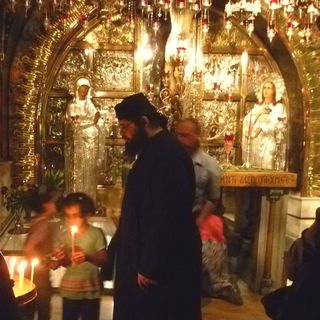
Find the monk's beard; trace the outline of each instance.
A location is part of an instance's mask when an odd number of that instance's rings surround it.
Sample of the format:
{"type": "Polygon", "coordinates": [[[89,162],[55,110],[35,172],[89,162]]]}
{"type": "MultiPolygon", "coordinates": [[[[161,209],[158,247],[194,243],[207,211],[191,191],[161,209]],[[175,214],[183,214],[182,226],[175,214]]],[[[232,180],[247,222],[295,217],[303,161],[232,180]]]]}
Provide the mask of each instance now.
{"type": "Polygon", "coordinates": [[[126,141],[125,145],[125,149],[126,153],[130,156],[135,156],[139,154],[143,149],[147,143],[148,139],[148,137],[144,129],[139,125],[137,128],[137,130],[134,136],[130,141],[126,141]]]}

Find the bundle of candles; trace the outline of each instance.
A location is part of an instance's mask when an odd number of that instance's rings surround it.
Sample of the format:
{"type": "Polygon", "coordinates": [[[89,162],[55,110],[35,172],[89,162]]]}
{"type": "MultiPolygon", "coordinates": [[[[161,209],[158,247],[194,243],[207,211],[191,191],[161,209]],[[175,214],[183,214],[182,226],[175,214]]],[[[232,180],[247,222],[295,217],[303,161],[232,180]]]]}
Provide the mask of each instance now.
{"type": "Polygon", "coordinates": [[[12,257],[9,261],[9,270],[10,278],[14,280],[15,280],[16,283],[14,289],[15,293],[17,292],[18,294],[29,289],[30,291],[33,287],[34,275],[36,266],[39,264],[39,259],[35,258],[31,260],[31,269],[30,280],[25,278],[25,273],[26,269],[28,266],[28,262],[25,260],[20,261],[18,265],[16,257],[12,257]],[[25,288],[27,284],[28,288],[25,288]],[[17,269],[16,267],[17,264],[17,269]]]}

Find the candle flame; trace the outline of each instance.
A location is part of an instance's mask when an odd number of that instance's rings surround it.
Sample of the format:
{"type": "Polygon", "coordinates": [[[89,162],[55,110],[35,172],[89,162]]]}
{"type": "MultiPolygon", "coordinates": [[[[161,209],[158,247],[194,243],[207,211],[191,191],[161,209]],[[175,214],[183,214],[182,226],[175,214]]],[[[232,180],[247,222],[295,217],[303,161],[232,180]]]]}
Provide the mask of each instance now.
{"type": "Polygon", "coordinates": [[[18,266],[18,272],[24,272],[24,270],[25,270],[27,266],[27,262],[24,260],[20,262],[18,266]]]}
{"type": "Polygon", "coordinates": [[[13,257],[11,258],[10,259],[9,266],[9,270],[10,278],[12,279],[14,275],[14,271],[17,259],[15,258],[17,257],[13,257]]]}
{"type": "Polygon", "coordinates": [[[32,259],[31,263],[33,267],[37,266],[39,263],[39,259],[37,258],[33,258],[35,259],[32,259]]]}
{"type": "Polygon", "coordinates": [[[10,257],[10,263],[9,261],[10,266],[14,266],[16,263],[16,257],[12,257],[11,259],[10,257]]]}
{"type": "Polygon", "coordinates": [[[72,225],[71,228],[71,234],[73,235],[78,232],[78,227],[74,225],[72,225]]]}

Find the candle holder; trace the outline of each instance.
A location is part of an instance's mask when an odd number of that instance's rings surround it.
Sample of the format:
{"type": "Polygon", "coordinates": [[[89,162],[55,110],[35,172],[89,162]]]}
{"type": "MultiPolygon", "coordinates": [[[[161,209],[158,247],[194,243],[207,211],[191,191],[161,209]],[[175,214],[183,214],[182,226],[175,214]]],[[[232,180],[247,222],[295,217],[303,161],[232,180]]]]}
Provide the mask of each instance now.
{"type": "Polygon", "coordinates": [[[234,137],[235,137],[234,133],[230,131],[226,131],[224,137],[224,150],[225,160],[223,164],[224,167],[230,167],[232,164],[230,159],[232,158],[234,151],[234,137]]]}
{"type": "Polygon", "coordinates": [[[176,62],[177,65],[183,65],[183,66],[185,65],[186,53],[186,47],[177,47],[177,51],[176,62]]]}
{"type": "Polygon", "coordinates": [[[152,102],[154,98],[154,85],[151,83],[146,86],[147,88],[147,98],[148,98],[150,102],[152,102]]]}
{"type": "Polygon", "coordinates": [[[176,84],[176,91],[178,95],[181,98],[183,96],[185,88],[185,81],[184,79],[185,75],[186,55],[186,48],[184,47],[177,47],[177,54],[175,58],[175,61],[174,76],[176,84]]]}
{"type": "Polygon", "coordinates": [[[246,152],[245,161],[242,166],[244,168],[248,169],[252,167],[251,160],[252,139],[253,139],[252,137],[248,135],[246,138],[246,152]]]}
{"type": "Polygon", "coordinates": [[[213,91],[214,99],[217,100],[222,90],[221,87],[221,83],[217,82],[213,82],[213,91]]]}
{"type": "Polygon", "coordinates": [[[194,72],[193,70],[192,77],[192,83],[195,84],[201,83],[202,79],[202,71],[199,71],[195,70],[194,72]]]}
{"type": "Polygon", "coordinates": [[[286,118],[282,117],[278,117],[278,122],[276,126],[277,130],[276,131],[275,138],[276,146],[274,158],[274,169],[278,171],[286,169],[285,168],[285,147],[284,140],[285,142],[286,122],[286,118]]]}

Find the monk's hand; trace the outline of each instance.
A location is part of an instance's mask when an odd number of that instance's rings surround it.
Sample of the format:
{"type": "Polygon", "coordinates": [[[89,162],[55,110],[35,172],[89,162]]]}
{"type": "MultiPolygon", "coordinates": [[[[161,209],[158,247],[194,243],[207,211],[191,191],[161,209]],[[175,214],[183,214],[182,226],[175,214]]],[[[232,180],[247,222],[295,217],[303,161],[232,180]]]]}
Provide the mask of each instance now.
{"type": "Polygon", "coordinates": [[[151,286],[151,285],[155,285],[157,284],[156,281],[153,280],[142,275],[143,274],[138,273],[137,280],[138,285],[141,289],[145,289],[151,286]]]}

